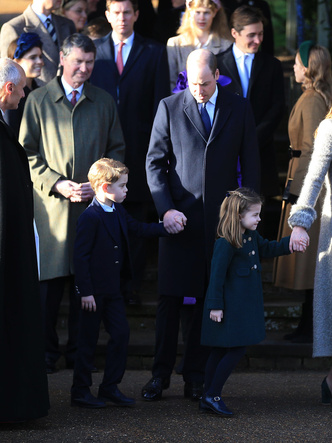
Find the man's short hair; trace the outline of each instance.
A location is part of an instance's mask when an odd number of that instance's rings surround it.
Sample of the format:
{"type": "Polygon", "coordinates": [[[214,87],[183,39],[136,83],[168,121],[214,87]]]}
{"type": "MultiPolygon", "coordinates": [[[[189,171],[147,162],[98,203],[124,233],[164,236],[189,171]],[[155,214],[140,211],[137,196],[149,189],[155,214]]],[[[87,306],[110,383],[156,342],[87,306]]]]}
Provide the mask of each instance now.
{"type": "Polygon", "coordinates": [[[246,5],[243,5],[235,10],[231,16],[230,23],[230,29],[234,28],[239,34],[243,30],[245,26],[246,26],[262,22],[261,23],[266,26],[267,21],[260,9],[246,5]]]}
{"type": "Polygon", "coordinates": [[[96,54],[96,49],[95,45],[91,39],[87,36],[82,34],[76,33],[74,33],[66,38],[63,42],[61,49],[62,52],[64,57],[65,57],[69,56],[71,52],[74,47],[83,50],[83,52],[88,53],[92,52],[95,58],[96,54]]]}
{"type": "Polygon", "coordinates": [[[18,64],[12,60],[8,58],[1,58],[0,61],[0,89],[2,89],[7,82],[11,82],[15,84],[16,85],[21,81],[22,77],[22,72],[20,69],[18,64]]]}
{"type": "MultiPolygon", "coordinates": [[[[115,2],[122,2],[127,0],[106,0],[106,9],[109,10],[112,3],[115,2]]],[[[138,9],[138,0],[129,0],[131,3],[133,7],[135,13],[138,9]]]]}
{"type": "Polygon", "coordinates": [[[189,67],[189,63],[194,62],[198,60],[198,54],[204,52],[204,54],[206,54],[204,61],[207,64],[211,71],[213,75],[215,75],[217,68],[217,59],[215,55],[210,50],[204,49],[199,49],[192,51],[189,55],[187,59],[186,68],[188,74],[189,67]]]}
{"type": "Polygon", "coordinates": [[[99,186],[106,182],[112,184],[118,181],[121,175],[129,173],[129,169],[122,163],[113,159],[106,158],[102,158],[95,162],[90,168],[88,175],[88,179],[91,185],[92,189],[96,192],[99,186]]]}

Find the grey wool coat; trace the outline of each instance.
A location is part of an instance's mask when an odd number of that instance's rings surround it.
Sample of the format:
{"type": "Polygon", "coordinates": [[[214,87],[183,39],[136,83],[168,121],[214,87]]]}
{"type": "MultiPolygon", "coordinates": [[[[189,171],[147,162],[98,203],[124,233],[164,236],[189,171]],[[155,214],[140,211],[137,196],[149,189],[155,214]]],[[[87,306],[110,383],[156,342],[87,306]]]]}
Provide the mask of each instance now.
{"type": "Polygon", "coordinates": [[[332,173],[332,119],[325,119],[320,123],[314,145],[314,148],[309,166],[297,204],[292,207],[289,223],[291,227],[299,226],[303,227],[310,232],[310,228],[317,216],[315,206],[325,180],[326,192],[321,217],[321,227],[319,239],[314,288],[314,316],[313,320],[314,328],[313,353],[313,357],[323,357],[332,356],[332,260],[331,248],[332,228],[331,220],[332,216],[332,197],[331,193],[332,173]]]}
{"type": "Polygon", "coordinates": [[[243,247],[235,248],[224,238],[216,239],[211,267],[211,274],[204,307],[201,342],[204,345],[216,347],[231,347],[252,345],[261,342],[265,337],[264,309],[260,258],[265,257],[272,257],[289,254],[289,237],[282,238],[280,242],[263,239],[256,231],[247,230],[243,236],[243,247]],[[224,310],[224,316],[221,323],[210,320],[210,310],[224,310]]]}
{"type": "Polygon", "coordinates": [[[87,206],[87,203],[72,203],[60,194],[51,191],[54,184],[61,178],[79,183],[88,182],[87,174],[91,165],[101,157],[107,157],[122,161],[124,157],[124,141],[114,100],[108,93],[85,82],[81,97],[74,108],[67,99],[59,78],[54,78],[50,83],[30,93],[26,103],[20,130],[20,141],[27,153],[34,190],[35,217],[40,240],[41,281],[74,274],[72,260],[76,223],[78,218],[87,206]]]}

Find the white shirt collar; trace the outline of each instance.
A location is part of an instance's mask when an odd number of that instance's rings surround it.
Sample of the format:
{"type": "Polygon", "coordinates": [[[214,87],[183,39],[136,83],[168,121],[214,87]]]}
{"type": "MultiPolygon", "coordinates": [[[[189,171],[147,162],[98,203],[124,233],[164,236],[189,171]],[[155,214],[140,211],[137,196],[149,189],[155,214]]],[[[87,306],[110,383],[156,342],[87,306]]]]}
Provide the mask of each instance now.
{"type": "MultiPolygon", "coordinates": [[[[126,39],[122,41],[129,47],[132,47],[135,33],[134,32],[126,39]]],[[[112,38],[115,46],[118,45],[119,45],[120,41],[112,31],[112,38]]]]}
{"type": "Polygon", "coordinates": [[[78,93],[77,100],[79,99],[82,94],[83,86],[84,88],[84,83],[80,86],[76,88],[73,88],[73,87],[68,84],[64,78],[63,74],[61,77],[61,81],[65,91],[66,97],[68,98],[69,94],[70,96],[73,90],[74,89],[79,92],[78,93]]]}
{"type": "Polygon", "coordinates": [[[105,212],[111,212],[115,211],[115,209],[114,202],[112,206],[107,205],[96,198],[98,202],[102,208],[105,212]]]}
{"type": "Polygon", "coordinates": [[[44,14],[40,13],[36,11],[33,4],[32,3],[31,7],[33,11],[38,17],[44,25],[45,26],[46,19],[49,18],[52,20],[52,16],[51,14],[47,16],[44,14]]]}
{"type": "Polygon", "coordinates": [[[246,54],[247,56],[253,60],[255,56],[255,54],[253,53],[245,53],[238,48],[234,42],[233,44],[233,48],[232,46],[233,54],[236,60],[242,57],[246,54]]]}

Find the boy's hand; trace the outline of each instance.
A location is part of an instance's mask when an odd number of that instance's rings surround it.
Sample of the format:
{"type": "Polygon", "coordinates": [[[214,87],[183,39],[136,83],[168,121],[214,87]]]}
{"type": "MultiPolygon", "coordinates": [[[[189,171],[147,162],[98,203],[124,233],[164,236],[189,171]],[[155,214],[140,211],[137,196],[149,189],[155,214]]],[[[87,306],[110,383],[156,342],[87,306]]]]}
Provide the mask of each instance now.
{"type": "Polygon", "coordinates": [[[223,318],[223,310],[211,310],[210,313],[210,319],[217,322],[221,322],[221,321],[223,318]]]}
{"type": "Polygon", "coordinates": [[[96,309],[96,305],[95,300],[93,295],[89,295],[91,296],[82,297],[81,300],[81,306],[83,310],[87,310],[91,312],[94,311],[95,313],[96,309]]]}

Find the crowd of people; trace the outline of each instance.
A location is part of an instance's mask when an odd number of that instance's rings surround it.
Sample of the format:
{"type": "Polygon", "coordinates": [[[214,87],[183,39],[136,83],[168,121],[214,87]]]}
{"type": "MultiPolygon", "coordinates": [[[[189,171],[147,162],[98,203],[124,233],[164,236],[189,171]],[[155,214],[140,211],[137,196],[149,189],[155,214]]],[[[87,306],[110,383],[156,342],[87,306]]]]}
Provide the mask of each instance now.
{"type": "MultiPolygon", "coordinates": [[[[275,283],[280,286],[308,291],[303,313],[310,325],[304,330],[301,325],[295,335],[312,334],[312,305],[313,315],[314,356],[332,356],[331,300],[328,293],[330,260],[331,182],[331,120],[332,93],[331,60],[328,50],[310,41],[302,43],[295,56],[294,74],[304,91],[291,113],[288,126],[292,158],[289,166],[278,241],[265,240],[257,231],[263,201],[280,194],[278,172],[273,137],[285,111],[284,79],[280,61],[273,56],[273,31],[267,1],[160,0],[157,15],[149,0],[34,0],[22,14],[3,24],[0,35],[0,247],[1,341],[6,359],[0,370],[5,383],[0,388],[0,422],[18,422],[46,416],[49,408],[47,376],[57,370],[57,362],[61,355],[56,325],[65,287],[69,288],[68,340],[65,351],[66,367],[72,369],[71,405],[88,408],[104,408],[108,401],[119,406],[134,406],[135,399],[125,396],[118,387],[125,371],[129,333],[125,304],[140,304],[139,292],[145,264],[145,238],[159,237],[159,247],[155,353],[151,378],[140,392],[144,401],[158,401],[170,384],[175,363],[180,323],[186,347],[181,367],[184,383],[184,396],[198,402],[200,410],[212,412],[225,417],[233,415],[221,398],[223,386],[249,345],[261,342],[265,334],[260,258],[276,256],[275,283]],[[96,397],[91,392],[94,357],[101,320],[109,336],[104,374],[96,397]],[[180,81],[182,92],[171,94],[180,81]]],[[[330,404],[332,397],[332,370],[322,382],[322,401],[330,404]]]]}

